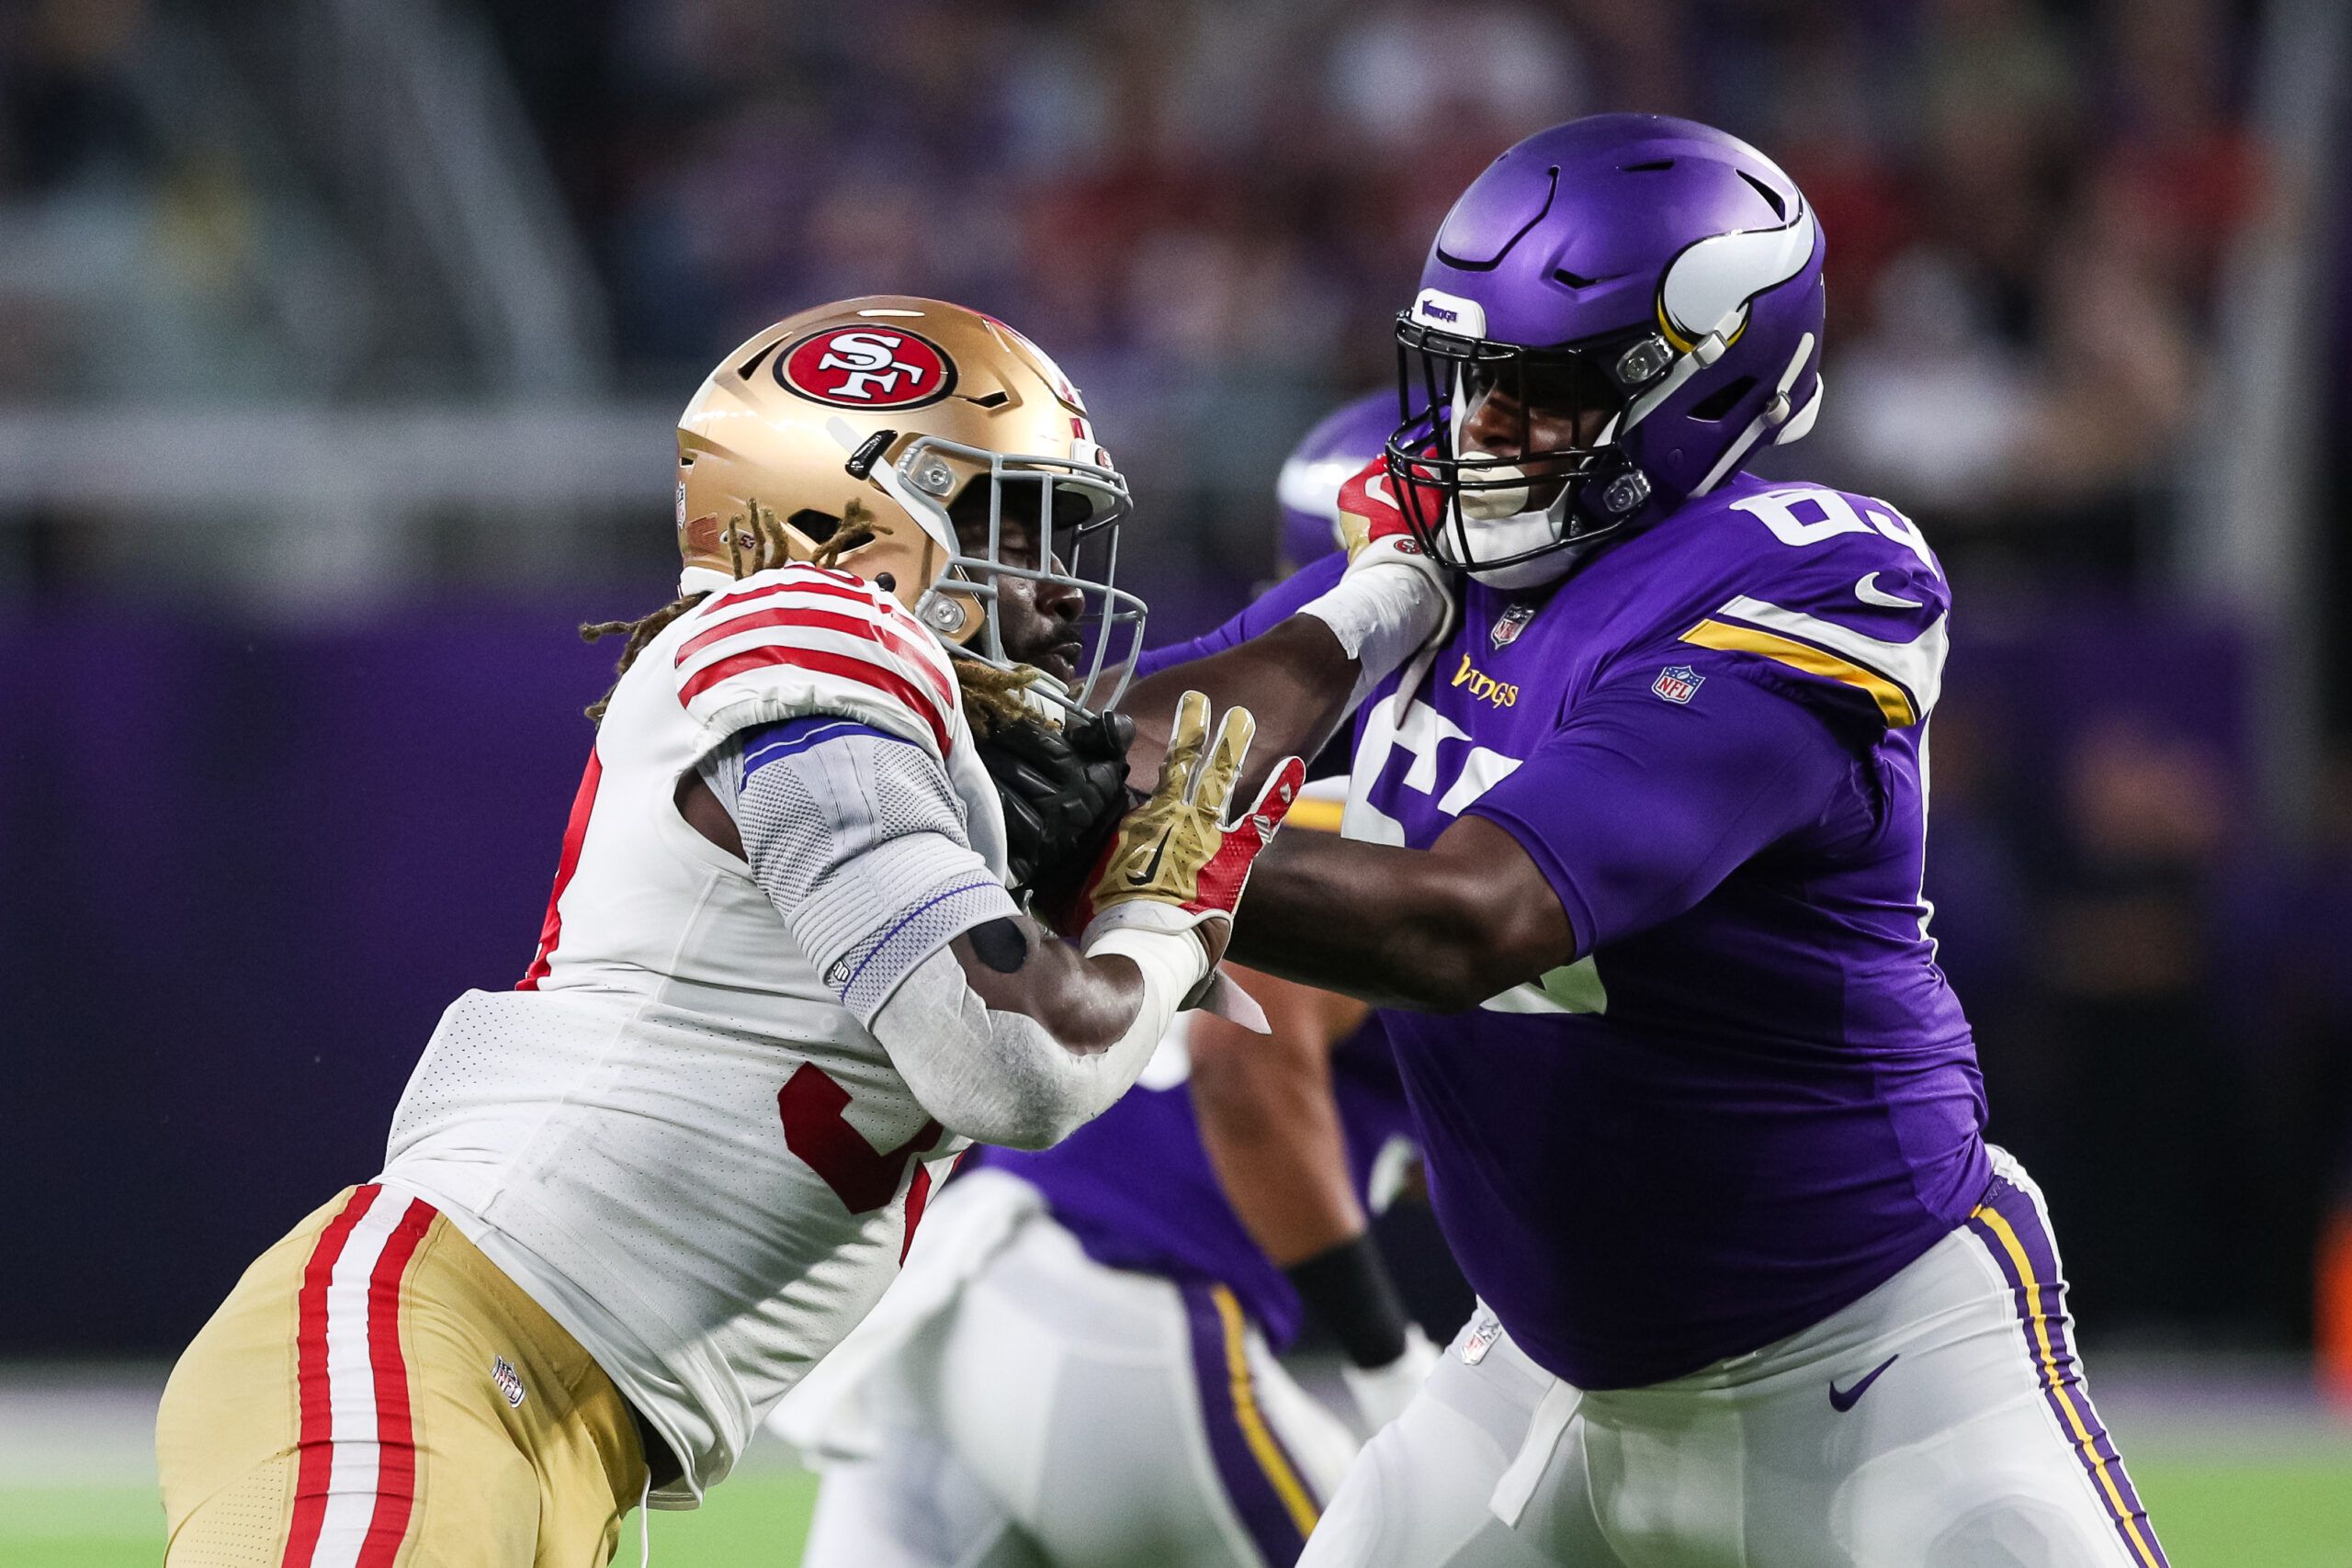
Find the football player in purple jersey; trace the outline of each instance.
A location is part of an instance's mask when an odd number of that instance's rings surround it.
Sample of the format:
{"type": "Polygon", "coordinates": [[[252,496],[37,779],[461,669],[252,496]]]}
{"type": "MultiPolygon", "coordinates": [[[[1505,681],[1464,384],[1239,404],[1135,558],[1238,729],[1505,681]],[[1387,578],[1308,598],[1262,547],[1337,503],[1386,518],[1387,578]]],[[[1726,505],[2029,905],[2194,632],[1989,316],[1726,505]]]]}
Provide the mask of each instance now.
{"type": "Polygon", "coordinates": [[[1302,1560],[1334,1564],[2132,1565],[2162,1568],[2164,1552],[2085,1386],[2046,1205],[2019,1165],[1984,1140],[1984,1104],[1969,1027],[1936,962],[1922,881],[1928,786],[1927,730],[1944,666],[1949,590],[1934,552],[1893,504],[1822,484],[1765,480],[1747,467],[1763,446],[1801,436],[1820,410],[1824,242],[1812,207],[1779,166],[1734,137],[1679,119],[1610,115],[1552,128],[1506,152],[1452,209],[1397,330],[1405,402],[1383,462],[1348,488],[1360,539],[1338,585],[1251,641],[1137,684],[1128,705],[1147,720],[1182,685],[1255,710],[1264,755],[1313,751],[1347,713],[1358,715],[1345,836],[1288,834],[1260,862],[1232,951],[1241,963],[1382,1005],[1428,1162],[1433,1203],[1482,1305],[1407,1411],[1365,1449],[1302,1560]]]}
{"type": "MultiPolygon", "coordinates": [[[[1049,1152],[977,1147],[933,1201],[903,1273],[871,1322],[781,1406],[774,1426],[826,1472],[803,1562],[809,1568],[1136,1562],[1287,1568],[1362,1442],[1409,1402],[1436,1351],[1408,1320],[1367,1225],[1408,1154],[1403,1095],[1387,1048],[1362,1002],[1262,976],[1243,976],[1274,1026],[1267,1038],[1206,1014],[1191,1014],[1162,1043],[1140,1086],[1102,1118],[1049,1152]],[[1317,1402],[1275,1361],[1311,1320],[1341,1355],[1336,1414],[1317,1402]]],[[[1235,647],[1339,580],[1339,489],[1382,449],[1395,420],[1391,392],[1343,406],[1302,440],[1281,476],[1283,570],[1317,563],[1215,633],[1144,657],[1144,671],[1235,647]]],[[[1338,828],[1339,792],[1311,788],[1288,822],[1338,828]]]]}

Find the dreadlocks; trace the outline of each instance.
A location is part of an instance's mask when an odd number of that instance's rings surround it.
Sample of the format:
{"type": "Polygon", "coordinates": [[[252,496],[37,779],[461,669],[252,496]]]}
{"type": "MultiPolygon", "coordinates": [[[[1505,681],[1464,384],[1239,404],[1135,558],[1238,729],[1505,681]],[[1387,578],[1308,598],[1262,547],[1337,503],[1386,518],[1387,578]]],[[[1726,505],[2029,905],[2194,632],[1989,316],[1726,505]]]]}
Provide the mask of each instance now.
{"type": "Polygon", "coordinates": [[[707,595],[707,592],[684,595],[639,619],[583,624],[579,630],[583,642],[594,643],[612,635],[625,635],[627,640],[615,668],[616,679],[613,685],[583,712],[593,722],[601,723],[621,675],[625,675],[642,650],[676,619],[699,604],[707,595]]]}
{"type": "Polygon", "coordinates": [[[968,657],[952,660],[957,677],[962,707],[976,737],[988,739],[1001,728],[1039,721],[1021,694],[1037,677],[1040,671],[1027,665],[1003,670],[968,657]]]}
{"type": "MultiPolygon", "coordinates": [[[[751,497],[746,513],[732,517],[721,536],[728,548],[733,575],[738,579],[786,563],[790,559],[786,536],[776,513],[751,497]]],[[[611,635],[626,636],[623,651],[616,666],[614,686],[583,711],[592,721],[601,723],[621,675],[625,675],[640,653],[671,624],[700,604],[707,592],[684,594],[662,607],[635,620],[583,624],[579,630],[583,641],[593,643],[611,635]]]]}
{"type": "MultiPolygon", "coordinates": [[[[966,718],[976,735],[985,739],[1001,728],[1035,719],[1021,694],[1040,672],[1026,666],[1005,671],[969,658],[952,659],[966,718]]],[[[600,724],[618,682],[643,650],[672,623],[701,604],[708,592],[687,593],[638,619],[583,624],[580,629],[583,641],[594,643],[612,635],[626,637],[613,687],[585,710],[586,716],[600,724]]],[[[752,500],[748,516],[736,515],[723,536],[737,579],[788,562],[787,537],[775,513],[752,500]]],[[[833,569],[842,555],[890,532],[890,525],[854,500],[836,531],[812,552],[810,565],[833,569]]]]}

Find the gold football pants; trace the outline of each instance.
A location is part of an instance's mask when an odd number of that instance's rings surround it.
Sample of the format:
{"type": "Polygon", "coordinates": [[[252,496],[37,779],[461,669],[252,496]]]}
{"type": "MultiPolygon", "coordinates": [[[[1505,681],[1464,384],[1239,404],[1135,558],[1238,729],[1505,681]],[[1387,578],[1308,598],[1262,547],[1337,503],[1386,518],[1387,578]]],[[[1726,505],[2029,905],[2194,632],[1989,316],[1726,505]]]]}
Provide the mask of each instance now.
{"type": "Polygon", "coordinates": [[[348,1190],[306,1219],[250,1268],[175,1367],[158,1413],[157,1450],[168,1527],[167,1568],[595,1568],[612,1558],[623,1517],[640,1501],[647,1475],[640,1442],[627,1402],[582,1348],[429,1204],[368,1185],[348,1190]]]}

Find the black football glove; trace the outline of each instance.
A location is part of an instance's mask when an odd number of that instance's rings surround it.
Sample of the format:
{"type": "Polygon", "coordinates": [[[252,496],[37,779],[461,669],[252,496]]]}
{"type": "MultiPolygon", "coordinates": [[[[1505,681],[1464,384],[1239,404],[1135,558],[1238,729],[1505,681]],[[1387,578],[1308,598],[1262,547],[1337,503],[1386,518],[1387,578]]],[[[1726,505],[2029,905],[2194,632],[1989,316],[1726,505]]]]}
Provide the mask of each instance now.
{"type": "Polygon", "coordinates": [[[1014,887],[1048,905],[1090,871],[1111,830],[1130,806],[1126,755],[1135,735],[1135,722],[1125,715],[1070,713],[1058,731],[1035,721],[1004,726],[978,743],[980,756],[996,785],[1006,824],[1010,870],[1014,887]]]}

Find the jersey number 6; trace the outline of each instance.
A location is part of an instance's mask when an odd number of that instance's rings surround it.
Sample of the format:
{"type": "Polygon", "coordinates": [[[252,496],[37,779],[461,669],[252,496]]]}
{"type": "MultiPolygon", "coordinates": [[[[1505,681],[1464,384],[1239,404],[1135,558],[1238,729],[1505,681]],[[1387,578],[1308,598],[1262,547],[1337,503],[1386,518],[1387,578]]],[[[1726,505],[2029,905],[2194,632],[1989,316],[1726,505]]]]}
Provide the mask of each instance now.
{"type": "Polygon", "coordinates": [[[879,1152],[842,1116],[852,1095],[815,1065],[803,1063],[779,1092],[776,1101],[788,1149],[824,1180],[852,1214],[864,1214],[884,1207],[894,1197],[912,1158],[937,1141],[943,1130],[937,1120],[929,1120],[908,1141],[887,1152],[879,1152]]]}

